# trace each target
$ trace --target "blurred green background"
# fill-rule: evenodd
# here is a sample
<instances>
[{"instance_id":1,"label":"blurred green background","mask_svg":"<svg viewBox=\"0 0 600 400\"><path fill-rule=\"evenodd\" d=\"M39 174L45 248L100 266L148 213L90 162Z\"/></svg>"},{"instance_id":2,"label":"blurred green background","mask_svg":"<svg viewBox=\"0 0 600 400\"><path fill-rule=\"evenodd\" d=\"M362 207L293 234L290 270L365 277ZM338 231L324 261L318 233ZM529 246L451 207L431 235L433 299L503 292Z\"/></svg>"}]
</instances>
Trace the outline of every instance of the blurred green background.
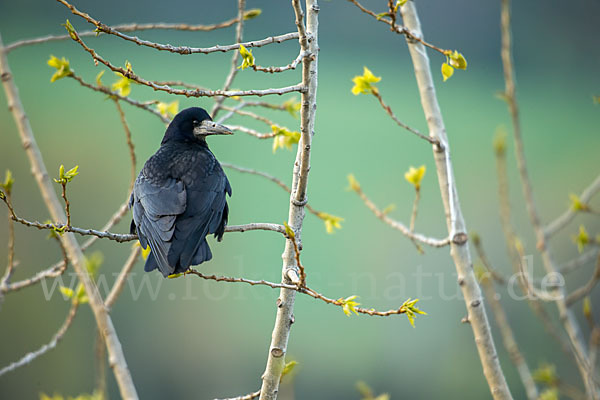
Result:
<instances>
[{"instance_id":1,"label":"blurred green background","mask_svg":"<svg viewBox=\"0 0 600 400\"><path fill-rule=\"evenodd\" d=\"M430 146L396 127L372 97L351 95L352 78L366 65L381 79L380 92L403 121L425 132L426 128L405 41L343 0L321 1L318 106L308 198L313 207L345 218L342 230L327 235L322 221L309 214L305 220L302 260L307 269L309 286L333 298L357 295L364 307L397 308L407 297L420 298L419 306L429 314L418 318L414 330L405 317L377 318L344 315L339 309L299 294L288 354L300 363L292 385L283 385L280 398L358 398L354 383L361 379L395 399L490 398L469 326L459 323L465 312L448 248L418 254L410 241L375 218L355 194L347 191L346 175L353 172L367 194L381 207L394 203L393 217L408 222L415 190L402 177L409 166L427 165L416 229L431 236L444 237L446 229ZM141 399L209 398L239 395L259 388L274 322L277 291L269 288L211 282L189 277L166 281L157 273L145 275L140 261L130 282L136 291L145 283L158 292L154 300L146 287L138 297L127 287L111 313ZM525 145L535 194L543 220L548 222L568 207L568 193L578 193L598 175L600 110L591 97L600 94L597 20L600 10L598 1L516 2L514 9L515 57ZM461 203L469 229L479 232L497 269L510 274L499 222L492 138L499 125L510 127L505 104L494 96L504 88L499 53L499 2L430 0L418 3L426 39L443 48L459 49L468 59L468 71L458 71L446 84L441 82L442 55L429 53L449 136ZM100 228L127 196L130 160L114 103L66 78L50 84L51 69L45 64L50 54L68 57L74 70L90 82L100 70L75 42L62 41L18 49L9 54L9 62L48 169L55 175L60 164L80 166L80 174L69 187L74 226ZM60 346L24 368L0 377L0 398L37 398L39 392L73 395L94 390L94 324L89 307L83 306ZM6 365L47 342L62 322L70 305L56 291L48 302L40 285L6 296L0 312L0 365ZM129 60L137 74L155 80L180 79L212 88L220 87L229 69L230 53L186 56L158 52L103 35L85 41L118 66ZM215 23L236 15L236 1L125 2L109 0L101 2L79 1L76 5L106 23L157 22ZM200 267L203 272L279 281L284 238L268 231L226 235L224 242L212 245L214 260ZM56 2L36 0L0 1L0 29L4 42L62 32L67 17L80 32L90 27ZM258 221L279 223L287 218L288 195L264 178L227 171L233 187L230 224ZM525 302L512 300L502 288L500 294L522 351L532 369L542 362L556 363L561 378L580 386L575 367L546 335ZM10 168L15 176L14 205L19 214L29 219L48 219L8 109L0 106L0 172ZM271 151L271 141L261 141L239 132L233 137L211 139L210 146L219 159L268 172L289 183L295 151ZM44 232L17 226L17 258L20 263L13 280L24 279L60 259L60 251ZM295 31L293 12L288 2L247 0L247 8L261 8L264 14L246 24L245 40ZM156 117L124 104L135 142L139 169L158 146L165 128ZM200 47L234 42L234 28L205 33L141 32L138 36L159 42ZM543 274L520 194L511 145L509 149L511 193L515 225L533 259L536 276ZM300 70L274 75L242 70L234 86L241 89L277 87L299 82ZM130 250L130 245L100 240L94 247L106 257L101 272L111 284ZM555 258L562 262L578 255L571 238L583 221L590 233L598 233L598 219L579 219L553 240ZM257 65L286 65L298 54L296 41L254 49ZM501 361L515 398L524 398L523 388L493 325ZM140 100L172 101L176 98L135 85L131 96ZM591 272L591 264L568 277L567 286L572 289L584 283ZM287 127L298 129L298 121L283 112L265 114ZM181 108L191 105L211 108L212 100L178 98ZM266 131L264 125L238 116L228 121ZM107 371L110 398L119 398L111 371ZM371 8L384 11L385 1L364 1ZM1 223L0 243L7 243L6 222ZM130 216L112 231L127 232ZM102 79L109 84L117 78L107 71ZM574 307L588 337L579 304ZM6 258L6 247L0 247L0 259ZM0 91L0 104L6 104L5 93ZM63 279L71 281L70 268ZM593 305L600 299L596 290Z\"/></svg>"}]
</instances>

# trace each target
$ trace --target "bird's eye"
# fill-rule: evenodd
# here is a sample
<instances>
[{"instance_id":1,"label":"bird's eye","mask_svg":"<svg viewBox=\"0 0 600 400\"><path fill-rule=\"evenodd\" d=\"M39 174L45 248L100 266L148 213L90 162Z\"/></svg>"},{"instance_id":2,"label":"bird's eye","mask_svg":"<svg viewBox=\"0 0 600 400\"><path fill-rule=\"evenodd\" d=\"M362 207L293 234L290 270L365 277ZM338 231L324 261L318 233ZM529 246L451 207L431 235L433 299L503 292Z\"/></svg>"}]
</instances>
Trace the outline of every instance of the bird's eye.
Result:
<instances>
[{"instance_id":1,"label":"bird's eye","mask_svg":"<svg viewBox=\"0 0 600 400\"><path fill-rule=\"evenodd\" d=\"M193 122L192 122L194 127L196 127L200 125L199 121L197 120L193 120Z\"/></svg>"}]
</instances>

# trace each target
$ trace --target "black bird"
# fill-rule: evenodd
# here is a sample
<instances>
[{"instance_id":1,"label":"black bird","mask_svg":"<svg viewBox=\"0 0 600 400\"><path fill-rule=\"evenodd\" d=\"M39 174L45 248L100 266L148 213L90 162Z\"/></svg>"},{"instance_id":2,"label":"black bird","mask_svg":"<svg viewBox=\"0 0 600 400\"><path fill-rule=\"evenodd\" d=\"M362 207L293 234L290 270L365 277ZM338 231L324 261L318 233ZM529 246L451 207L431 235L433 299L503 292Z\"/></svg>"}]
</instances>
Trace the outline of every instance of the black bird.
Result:
<instances>
[{"instance_id":1,"label":"black bird","mask_svg":"<svg viewBox=\"0 0 600 400\"><path fill-rule=\"evenodd\" d=\"M191 265L197 265L212 258L212 254L205 237L211 233L221 242L228 219L228 205L226 199L226 192L231 197L232 190L229 182L221 166L206 144L206 135L231 135L232 131L225 127L214 122L204 108L192 107L179 112L168 126L158 151L148 159L137 178L131 196L129 205L133 210L133 218L130 230L138 235L141 246L145 249L149 244L151 251L145 263L145 271L151 271L158 268L164 276L187 271Z\"/></svg>"}]
</instances>

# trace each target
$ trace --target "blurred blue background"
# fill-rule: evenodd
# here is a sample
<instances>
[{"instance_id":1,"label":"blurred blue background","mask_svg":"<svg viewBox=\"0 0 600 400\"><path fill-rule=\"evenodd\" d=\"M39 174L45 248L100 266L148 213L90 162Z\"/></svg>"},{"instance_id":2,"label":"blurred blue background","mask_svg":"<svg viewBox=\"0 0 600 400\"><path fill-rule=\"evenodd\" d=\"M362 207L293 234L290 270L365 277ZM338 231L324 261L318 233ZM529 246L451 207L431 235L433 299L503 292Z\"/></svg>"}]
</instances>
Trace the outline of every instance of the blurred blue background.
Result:
<instances>
[{"instance_id":1,"label":"blurred blue background","mask_svg":"<svg viewBox=\"0 0 600 400\"><path fill-rule=\"evenodd\" d=\"M382 78L377 87L402 121L425 132L426 128L405 40L343 0L321 1L318 106L308 198L316 209L344 217L342 230L327 235L322 221L308 213L305 220L302 257L311 287L333 298L356 295L366 308L393 309L412 296L429 315L417 318L414 330L403 316L384 318L344 315L341 310L300 294L297 298L288 356L300 362L296 376L282 388L280 398L359 398L354 382L364 379L377 393L388 392L393 399L490 398L469 326L459 323L465 312L448 249L429 249L420 256L410 241L374 217L355 194L347 191L347 174L353 172L367 194L381 207L396 204L392 217L408 222L415 190L402 177L409 166L427 165L416 230L441 239L446 229L430 146L395 126L372 97L351 95L352 78L366 66ZM276 289L210 282L190 277L164 281L158 272L145 275L140 261L130 283L111 312L140 396L145 399L228 397L258 389L274 324ZM568 193L579 193L598 175L600 110L591 97L600 94L597 20L600 6L595 0L514 2L514 49L525 146L536 197L543 220L550 221L568 207ZM480 233L495 267L507 275L511 272L499 223L492 137L499 126L510 127L505 104L494 96L504 88L499 52L499 2L430 0L417 2L426 38L440 47L461 50L470 66L442 84L439 69L444 59L437 53L430 56L451 145L457 183L468 228ZM74 41L62 41L16 49L8 57L48 170L54 175L60 164L79 165L80 174L69 187L74 226L100 228L127 195L130 159L114 103L66 78L50 84L51 69L45 64L50 55L68 58L73 69L90 83L100 70ZM95 325L89 307L83 306L59 347L25 367L0 378L0 398L37 398L39 392L73 395L94 390ZM0 312L0 365L5 365L46 343L62 323L69 306L57 290L48 302L40 285L6 296ZM229 69L231 53L181 56L144 48L104 35L85 41L117 66L129 59L136 73L149 79L186 81L219 89ZM105 23L154 22L214 23L236 16L236 1L106 2L79 1L75 5ZM211 244L215 259L199 268L203 272L279 281L284 238L268 231L226 235L224 242ZM57 2L36 0L0 1L0 30L4 43L64 31L61 25L68 17L79 32L91 27ZM574 365L545 333L525 302L510 299L505 289L498 290L526 360L533 369L542 362L556 363L561 379L581 385ZM287 218L288 195L264 178L227 171L235 193L230 201L231 225L255 221L279 223ZM10 168L15 177L14 206L27 219L48 219L8 109L0 106L0 172ZM210 147L220 160L265 171L289 183L295 150L272 153L271 144L238 132L234 137L212 138ZM26 278L60 259L60 251L44 232L16 226L18 267L13 280ZM246 23L244 39L258 39L295 30L293 11L288 2L247 0L247 8L262 8L263 15ZM165 126L154 116L125 104L140 166L159 146ZM234 43L234 27L212 32L145 31L138 35L149 40L198 47ZM534 261L536 275L541 276L542 268L520 194L511 143L508 150L514 223ZM241 70L233 87L242 89L286 86L300 81L300 69L277 75ZM578 255L571 238L583 221L590 233L598 234L599 220L580 217L552 241L556 260L565 261ZM111 284L132 245L99 240L93 248L105 254L101 272ZM290 41L253 50L258 65L286 65L297 56L297 42ZM515 398L524 398L524 391L492 321L501 362ZM131 96L140 100L172 101L176 98L134 85ZM567 288L579 287L591 275L591 264L568 277ZM297 130L299 122L285 113L267 112L280 124ZM179 99L181 108L192 106L212 107L212 99ZM237 116L228 122L268 131L261 123ZM110 398L119 398L112 373L107 371ZM364 1L370 8L384 12L385 1ZM1 222L0 243L7 243L6 222ZM127 232L129 216L112 231ZM588 330L577 303L575 308L587 338ZM117 79L109 71L103 77L105 84ZM6 247L0 247L0 259L6 258ZM6 104L5 93L0 92L0 104ZM595 291L592 303L596 306L600 297ZM68 286L71 269L63 277ZM553 305L545 306L556 317ZM285 98L266 98L279 103Z\"/></svg>"}]
</instances>

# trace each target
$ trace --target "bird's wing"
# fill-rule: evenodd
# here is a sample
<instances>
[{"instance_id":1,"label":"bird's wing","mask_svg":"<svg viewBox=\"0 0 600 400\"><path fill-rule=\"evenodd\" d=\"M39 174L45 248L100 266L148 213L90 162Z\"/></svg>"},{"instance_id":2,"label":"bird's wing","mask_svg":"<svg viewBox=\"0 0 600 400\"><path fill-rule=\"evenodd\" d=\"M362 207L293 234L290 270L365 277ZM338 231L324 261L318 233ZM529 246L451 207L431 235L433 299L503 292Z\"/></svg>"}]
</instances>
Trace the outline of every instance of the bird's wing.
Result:
<instances>
[{"instance_id":1,"label":"bird's wing","mask_svg":"<svg viewBox=\"0 0 600 400\"><path fill-rule=\"evenodd\" d=\"M175 268L169 265L168 256L175 230L175 223L177 216L185 212L187 199L185 186L182 181L170 178L159 184L148 179L142 172L136 180L132 197L133 216L140 242L144 248L150 243L153 256L160 270L165 276L173 273Z\"/></svg>"},{"instance_id":2,"label":"bird's wing","mask_svg":"<svg viewBox=\"0 0 600 400\"><path fill-rule=\"evenodd\" d=\"M197 264L209 260L212 256L208 247L205 243L205 236L212 233L221 238L227 219L227 212L226 193L231 194L231 188L226 176L217 161L213 159L205 168L199 169L194 179L186 182L187 204L185 212L177 218L171 246L168 255L169 264L177 266L177 271L185 271L191 264Z\"/></svg>"}]
</instances>

